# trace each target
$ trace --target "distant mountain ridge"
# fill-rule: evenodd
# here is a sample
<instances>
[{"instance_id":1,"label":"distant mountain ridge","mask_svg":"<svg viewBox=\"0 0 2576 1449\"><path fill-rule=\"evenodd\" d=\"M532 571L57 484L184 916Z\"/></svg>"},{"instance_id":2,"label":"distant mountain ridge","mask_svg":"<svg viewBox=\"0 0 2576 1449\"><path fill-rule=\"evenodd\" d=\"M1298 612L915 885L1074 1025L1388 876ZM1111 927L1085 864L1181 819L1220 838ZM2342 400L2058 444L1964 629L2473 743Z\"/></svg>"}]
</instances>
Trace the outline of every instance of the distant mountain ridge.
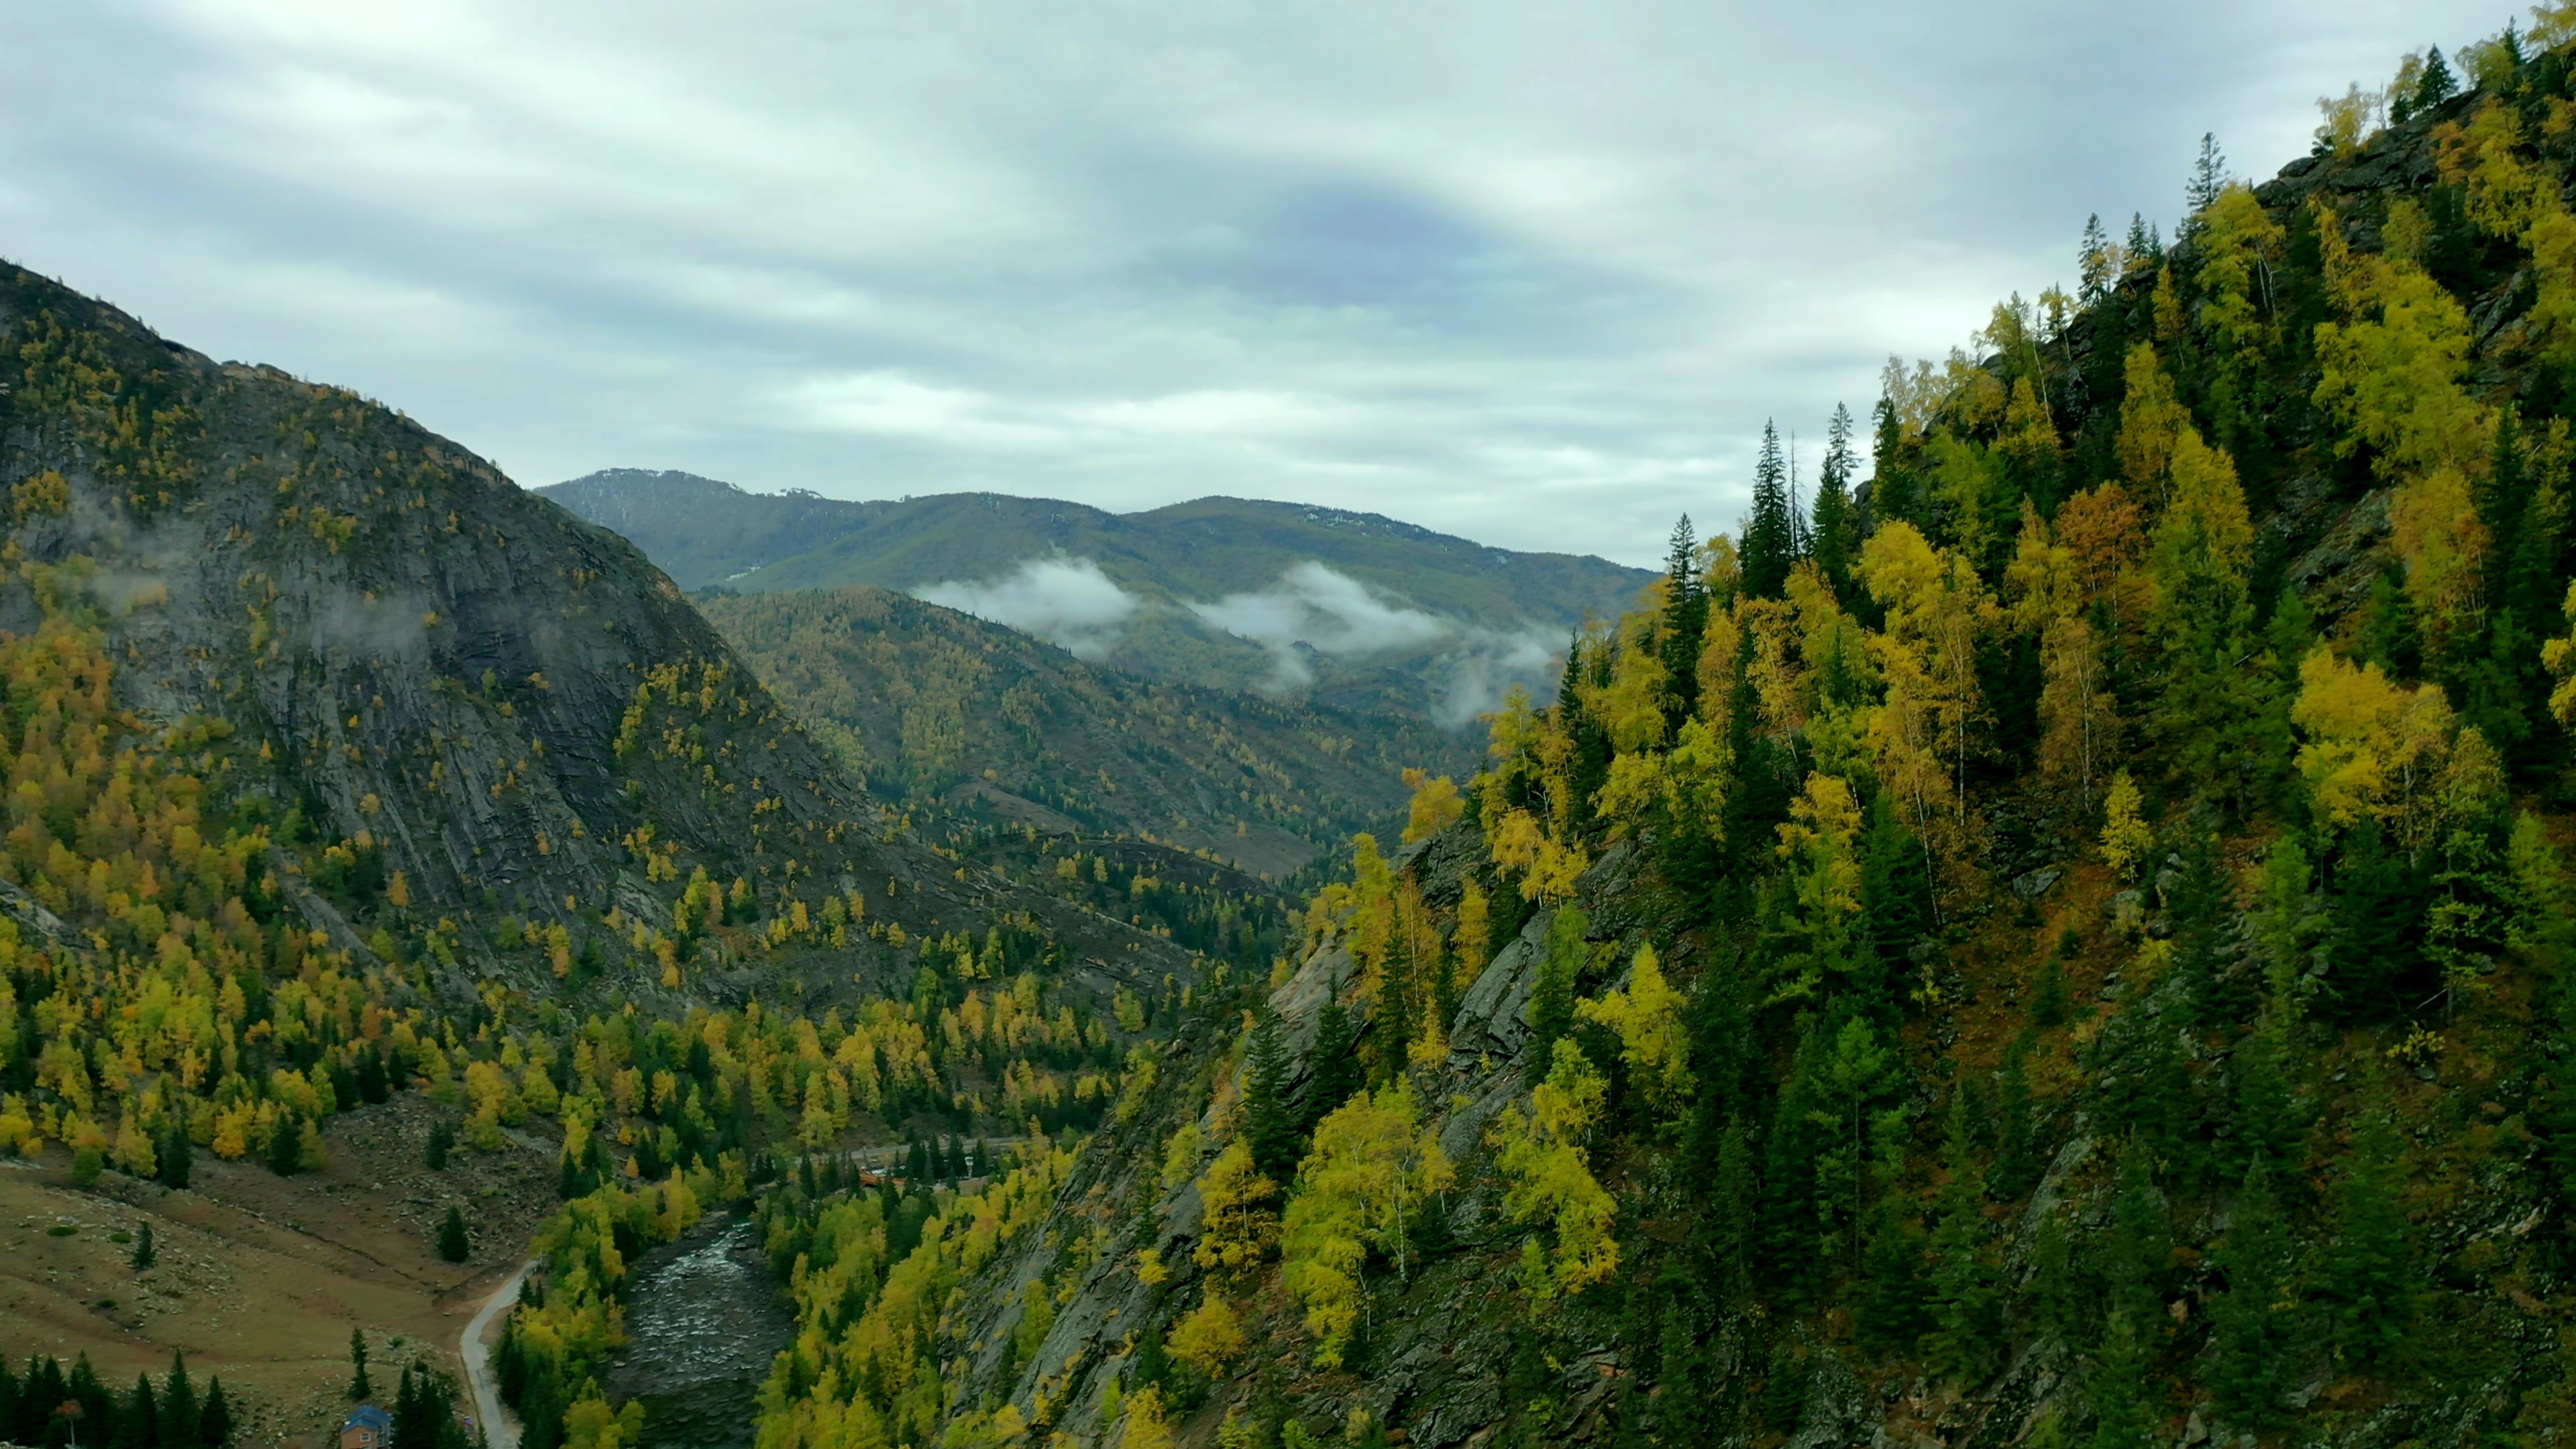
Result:
<instances>
[{"instance_id":1,"label":"distant mountain ridge","mask_svg":"<svg viewBox=\"0 0 2576 1449\"><path fill-rule=\"evenodd\" d=\"M1320 703L1463 723L1494 702L1509 682L1543 683L1564 635L1586 617L1616 615L1653 574L1593 557L1502 550L1378 515L1299 504L1212 497L1124 515L1065 501L977 493L847 502L798 491L765 495L687 473L613 468L536 491L585 518L627 536L685 588L765 592L864 585L913 593L1034 634L1142 677L1223 688L1307 691Z\"/></svg>"}]
</instances>

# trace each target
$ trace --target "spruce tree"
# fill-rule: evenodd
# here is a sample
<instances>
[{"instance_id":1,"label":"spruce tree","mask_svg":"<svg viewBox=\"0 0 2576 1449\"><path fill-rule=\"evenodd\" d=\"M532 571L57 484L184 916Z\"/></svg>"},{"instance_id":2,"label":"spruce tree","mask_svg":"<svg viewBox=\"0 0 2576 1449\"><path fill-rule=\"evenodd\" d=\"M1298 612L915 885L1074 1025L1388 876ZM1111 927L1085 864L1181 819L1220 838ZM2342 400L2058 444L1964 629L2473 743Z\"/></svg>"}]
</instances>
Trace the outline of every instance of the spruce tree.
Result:
<instances>
[{"instance_id":1,"label":"spruce tree","mask_svg":"<svg viewBox=\"0 0 2576 1449\"><path fill-rule=\"evenodd\" d=\"M1259 1173L1277 1183L1286 1183L1293 1174L1300 1154L1298 1124L1289 1096L1289 1066L1275 1017L1265 1013L1254 1029L1247 1051L1244 1130L1247 1148Z\"/></svg>"},{"instance_id":2,"label":"spruce tree","mask_svg":"<svg viewBox=\"0 0 2576 1449\"><path fill-rule=\"evenodd\" d=\"M139 1372L134 1385L117 1409L113 1435L107 1440L117 1449L159 1449L158 1422L158 1402L148 1374ZM192 1443L179 1449L195 1449ZM99 1433L99 1428L94 1426L93 1434Z\"/></svg>"},{"instance_id":3,"label":"spruce tree","mask_svg":"<svg viewBox=\"0 0 2576 1449\"><path fill-rule=\"evenodd\" d=\"M2429 49L2412 98L2413 110L2420 113L2436 108L2458 92L2459 84L2456 76L2437 44Z\"/></svg>"},{"instance_id":4,"label":"spruce tree","mask_svg":"<svg viewBox=\"0 0 2576 1449\"><path fill-rule=\"evenodd\" d=\"M362 1402L371 1398L373 1390L368 1371L368 1354L363 1332L354 1326L350 1332L349 1347L353 1370L353 1375L347 1391L350 1399Z\"/></svg>"},{"instance_id":5,"label":"spruce tree","mask_svg":"<svg viewBox=\"0 0 2576 1449\"><path fill-rule=\"evenodd\" d=\"M233 1429L232 1413L228 1399L219 1376L212 1376L209 1380L199 1419L200 1430L198 1442L206 1449L225 1449L232 1437Z\"/></svg>"},{"instance_id":6,"label":"spruce tree","mask_svg":"<svg viewBox=\"0 0 2576 1449\"><path fill-rule=\"evenodd\" d=\"M2215 1263L2227 1286L2212 1308L2211 1366L2206 1379L2230 1425L2264 1434L2287 1426L2292 1417L2285 1397L2298 1377L2298 1351L2303 1341L2295 1299L2291 1244L2272 1188L2269 1164L2258 1158L2247 1172Z\"/></svg>"},{"instance_id":7,"label":"spruce tree","mask_svg":"<svg viewBox=\"0 0 2576 1449\"><path fill-rule=\"evenodd\" d=\"M201 1432L199 1403L189 1379L183 1357L174 1350L172 1365L160 1396L158 1421L160 1449L193 1449Z\"/></svg>"},{"instance_id":8,"label":"spruce tree","mask_svg":"<svg viewBox=\"0 0 2576 1449\"><path fill-rule=\"evenodd\" d=\"M455 1141L455 1133L452 1125L442 1118L432 1124L428 1134L424 1156L425 1166L432 1171L443 1170Z\"/></svg>"},{"instance_id":9,"label":"spruce tree","mask_svg":"<svg viewBox=\"0 0 2576 1449\"><path fill-rule=\"evenodd\" d=\"M1754 482L1752 509L1744 525L1741 554L1742 590L1746 597L1781 598L1794 559L1796 531L1791 517L1786 469L1775 425L1766 421Z\"/></svg>"},{"instance_id":10,"label":"spruce tree","mask_svg":"<svg viewBox=\"0 0 2576 1449\"><path fill-rule=\"evenodd\" d=\"M156 1264L156 1248L153 1227L148 1221L140 1225L133 1250L129 1258L129 1265L132 1270L139 1272L151 1269Z\"/></svg>"},{"instance_id":11,"label":"spruce tree","mask_svg":"<svg viewBox=\"0 0 2576 1449\"><path fill-rule=\"evenodd\" d=\"M1364 1073L1357 1051L1357 1029L1348 1011L1336 997L1329 997L1320 1009L1312 1066L1300 1114L1300 1136L1312 1130L1314 1125L1342 1104L1363 1085Z\"/></svg>"},{"instance_id":12,"label":"spruce tree","mask_svg":"<svg viewBox=\"0 0 2576 1449\"><path fill-rule=\"evenodd\" d=\"M2397 1129L2386 1109L2371 1109L2362 1114L2332 1193L2333 1231L2327 1242L2318 1281L2319 1293L2331 1303L2330 1336L2339 1357L2358 1368L2374 1367L2404 1342L2412 1320L2414 1286L2411 1278L2409 1228L2401 1196L2403 1173Z\"/></svg>"},{"instance_id":13,"label":"spruce tree","mask_svg":"<svg viewBox=\"0 0 2576 1449\"><path fill-rule=\"evenodd\" d=\"M2097 212L2088 216L2079 249L2079 304L2089 310L2102 300L2114 278L2110 271L2109 240Z\"/></svg>"},{"instance_id":14,"label":"spruce tree","mask_svg":"<svg viewBox=\"0 0 2576 1449\"><path fill-rule=\"evenodd\" d=\"M2147 1400L2147 1357L2139 1329L2128 1312L2113 1311L2085 1387L2096 1424L2087 1449L2153 1449L2153 1415Z\"/></svg>"},{"instance_id":15,"label":"spruce tree","mask_svg":"<svg viewBox=\"0 0 2576 1449\"><path fill-rule=\"evenodd\" d=\"M156 1144L155 1181L175 1190L186 1190L190 1185L193 1162L193 1146L186 1125L174 1111Z\"/></svg>"},{"instance_id":16,"label":"spruce tree","mask_svg":"<svg viewBox=\"0 0 2576 1449\"><path fill-rule=\"evenodd\" d=\"M1989 1226L1985 1217L1985 1182L1976 1164L1963 1104L1955 1097L1943 1149L1948 1179L1941 1192L1931 1244L1932 1314L1933 1330L1926 1345L1933 1368L1958 1383L1977 1383L1988 1369L2000 1328L1998 1272L1988 1257Z\"/></svg>"},{"instance_id":17,"label":"spruce tree","mask_svg":"<svg viewBox=\"0 0 2576 1449\"><path fill-rule=\"evenodd\" d=\"M2226 163L2212 133L2205 133L2201 139L2192 172L2186 187L2187 212L2195 215L2214 203L2227 186Z\"/></svg>"},{"instance_id":18,"label":"spruce tree","mask_svg":"<svg viewBox=\"0 0 2576 1449\"><path fill-rule=\"evenodd\" d=\"M1813 509L1812 554L1819 571L1839 602L1850 603L1855 595L1852 571L1860 544L1858 521L1851 492L1857 461L1851 445L1856 424L1846 405L1838 403L1829 422L1826 453L1820 469Z\"/></svg>"},{"instance_id":19,"label":"spruce tree","mask_svg":"<svg viewBox=\"0 0 2576 1449\"><path fill-rule=\"evenodd\" d=\"M1547 1076L1555 1042L1572 1030L1578 975L1587 954L1588 917L1577 907L1563 906L1551 918L1530 1001L1530 1042L1524 1053L1529 1078L1533 1083Z\"/></svg>"},{"instance_id":20,"label":"spruce tree","mask_svg":"<svg viewBox=\"0 0 2576 1449\"><path fill-rule=\"evenodd\" d=\"M1668 727L1675 729L1697 709L1697 661L1706 630L1709 605L1699 572L1698 547L1690 518L1685 513L1677 522L1669 538L1665 573L1666 595L1659 651L1666 673Z\"/></svg>"},{"instance_id":21,"label":"spruce tree","mask_svg":"<svg viewBox=\"0 0 2576 1449\"><path fill-rule=\"evenodd\" d=\"M470 1250L466 1223L458 1207L452 1204L448 1209L438 1233L437 1250L440 1257L447 1262L460 1263L467 1260Z\"/></svg>"}]
</instances>

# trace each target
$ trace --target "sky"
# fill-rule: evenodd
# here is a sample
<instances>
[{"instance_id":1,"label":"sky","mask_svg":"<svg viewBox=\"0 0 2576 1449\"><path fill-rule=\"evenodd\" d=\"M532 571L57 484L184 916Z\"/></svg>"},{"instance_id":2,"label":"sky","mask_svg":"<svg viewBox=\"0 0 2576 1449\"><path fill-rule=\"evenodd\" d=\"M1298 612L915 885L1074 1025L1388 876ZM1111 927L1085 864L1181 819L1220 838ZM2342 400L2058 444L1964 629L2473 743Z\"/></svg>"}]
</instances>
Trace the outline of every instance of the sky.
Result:
<instances>
[{"instance_id":1,"label":"sky","mask_svg":"<svg viewBox=\"0 0 2576 1449\"><path fill-rule=\"evenodd\" d=\"M538 485L612 466L683 469L743 485L864 499L973 489L1069 499L1124 512L1216 493L1373 511L1503 547L1584 552L1653 565L1675 514L1732 530L1765 419L1794 434L1807 475L1837 401L1865 420L1888 356L1939 356L1968 340L2000 298L2066 283L2087 212L2173 223L2200 134L2213 131L2237 175L2262 178L2308 148L2319 95L2383 83L2403 50L2479 39L2517 11L2485 0L1757 5L1655 0L1498 4L956 0L898 6L833 0L408 0L90 0L13 6L0 45L0 254L120 306L185 345L360 390Z\"/></svg>"}]
</instances>

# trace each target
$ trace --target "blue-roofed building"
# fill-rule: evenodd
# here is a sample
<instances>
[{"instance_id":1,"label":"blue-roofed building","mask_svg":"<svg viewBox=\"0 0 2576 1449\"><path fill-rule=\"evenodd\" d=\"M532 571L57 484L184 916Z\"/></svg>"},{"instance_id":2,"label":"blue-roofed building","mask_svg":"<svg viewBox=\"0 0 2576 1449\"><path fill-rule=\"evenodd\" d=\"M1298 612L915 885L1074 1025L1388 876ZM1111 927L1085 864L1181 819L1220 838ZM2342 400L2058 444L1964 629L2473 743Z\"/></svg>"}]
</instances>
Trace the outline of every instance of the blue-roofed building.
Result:
<instances>
[{"instance_id":1,"label":"blue-roofed building","mask_svg":"<svg viewBox=\"0 0 2576 1449\"><path fill-rule=\"evenodd\" d=\"M387 1411L372 1404L365 1404L352 1411L340 1427L337 1436L338 1449L385 1449L390 1440L391 1420Z\"/></svg>"}]
</instances>

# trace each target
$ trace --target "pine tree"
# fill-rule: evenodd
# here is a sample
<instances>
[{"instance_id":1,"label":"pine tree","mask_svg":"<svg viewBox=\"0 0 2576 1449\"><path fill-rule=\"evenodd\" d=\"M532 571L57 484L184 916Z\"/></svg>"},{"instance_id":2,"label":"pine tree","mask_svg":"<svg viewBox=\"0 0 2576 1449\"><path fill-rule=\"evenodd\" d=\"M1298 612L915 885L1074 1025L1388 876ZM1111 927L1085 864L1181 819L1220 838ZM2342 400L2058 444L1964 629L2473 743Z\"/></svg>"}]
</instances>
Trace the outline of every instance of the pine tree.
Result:
<instances>
[{"instance_id":1,"label":"pine tree","mask_svg":"<svg viewBox=\"0 0 2576 1449\"><path fill-rule=\"evenodd\" d=\"M2099 1352L2085 1385L2096 1424L2088 1449L2153 1449L2152 1414L2147 1398L2147 1357L2139 1329L2128 1312L2113 1311Z\"/></svg>"},{"instance_id":2,"label":"pine tree","mask_svg":"<svg viewBox=\"0 0 2576 1449\"><path fill-rule=\"evenodd\" d=\"M1248 1061L1244 1102L1244 1137L1258 1173L1274 1182L1287 1182L1293 1173L1300 1153L1300 1132L1289 1096L1289 1068L1286 1053L1280 1042L1275 1018L1265 1014L1253 1031L1247 1053Z\"/></svg>"},{"instance_id":3,"label":"pine tree","mask_svg":"<svg viewBox=\"0 0 2576 1449\"><path fill-rule=\"evenodd\" d=\"M2269 1164L2258 1158L2247 1172L2224 1239L2215 1258L2227 1287L2212 1308L2211 1366L2207 1380L2229 1424L2263 1434L2286 1426L2292 1418L2285 1396L2296 1381L2301 1335L2293 1282L2291 1244L2272 1189Z\"/></svg>"},{"instance_id":4,"label":"pine tree","mask_svg":"<svg viewBox=\"0 0 2576 1449\"><path fill-rule=\"evenodd\" d=\"M459 1208L451 1204L442 1222L437 1239L437 1251L442 1260L453 1263L461 1263L467 1260L470 1250L466 1223Z\"/></svg>"},{"instance_id":5,"label":"pine tree","mask_svg":"<svg viewBox=\"0 0 2576 1449\"><path fill-rule=\"evenodd\" d=\"M443 1170L455 1141L454 1127L443 1118L432 1123L428 1134L424 1156L425 1167L432 1171Z\"/></svg>"},{"instance_id":6,"label":"pine tree","mask_svg":"<svg viewBox=\"0 0 2576 1449\"><path fill-rule=\"evenodd\" d=\"M347 1392L352 1400L363 1402L371 1398L373 1390L368 1373L368 1357L366 1344L362 1331L354 1326L350 1334L349 1347L354 1373Z\"/></svg>"},{"instance_id":7,"label":"pine tree","mask_svg":"<svg viewBox=\"0 0 2576 1449\"><path fill-rule=\"evenodd\" d=\"M1775 425L1766 421L1755 477L1751 512L1744 526L1741 555L1742 592L1748 598L1777 598L1782 597L1795 554L1795 529L1790 510L1787 473Z\"/></svg>"},{"instance_id":8,"label":"pine tree","mask_svg":"<svg viewBox=\"0 0 2576 1449\"><path fill-rule=\"evenodd\" d=\"M1813 513L1811 553L1819 572L1840 602L1854 598L1851 570L1860 546L1859 520L1852 495L1853 476L1858 462L1851 446L1856 424L1846 405L1838 403L1829 422L1826 453L1820 469Z\"/></svg>"},{"instance_id":9,"label":"pine tree","mask_svg":"<svg viewBox=\"0 0 2576 1449\"><path fill-rule=\"evenodd\" d=\"M129 1267L138 1273L150 1269L156 1264L156 1248L153 1227L148 1221L140 1225L133 1250L129 1258Z\"/></svg>"}]
</instances>

